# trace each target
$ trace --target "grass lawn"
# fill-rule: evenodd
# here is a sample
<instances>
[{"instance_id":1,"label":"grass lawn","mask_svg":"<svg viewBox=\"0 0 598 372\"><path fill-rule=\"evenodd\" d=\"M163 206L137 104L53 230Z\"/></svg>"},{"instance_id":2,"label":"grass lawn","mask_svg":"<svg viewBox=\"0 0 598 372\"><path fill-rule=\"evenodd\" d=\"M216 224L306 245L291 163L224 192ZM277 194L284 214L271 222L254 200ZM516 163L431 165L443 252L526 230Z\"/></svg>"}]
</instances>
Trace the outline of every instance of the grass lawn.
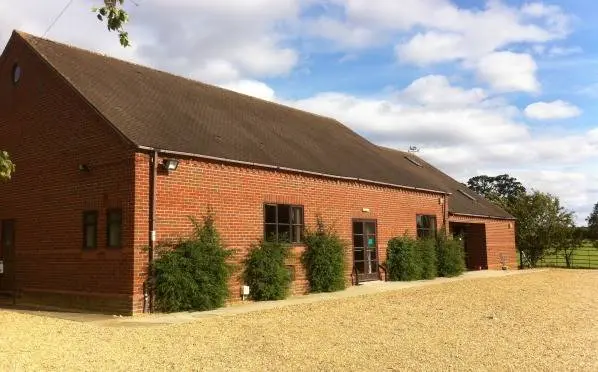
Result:
<instances>
[{"instance_id":1,"label":"grass lawn","mask_svg":"<svg viewBox=\"0 0 598 372\"><path fill-rule=\"evenodd\" d=\"M324 301L226 317L211 317L184 324L136 327L112 327L0 310L0 370L62 371L77 370L100 371L177 370L340 370L579 370L598 371L598 270L562 270L556 269L488 279L473 279L351 298Z\"/></svg>"},{"instance_id":2,"label":"grass lawn","mask_svg":"<svg viewBox=\"0 0 598 372\"><path fill-rule=\"evenodd\" d=\"M583 246L574 253L572 259L572 268L585 268L598 269L598 249L590 242L585 242ZM564 256L560 254L556 255L548 255L541 260L538 265L540 267L566 267L566 262ZM519 251L517 259L519 260Z\"/></svg>"}]
</instances>

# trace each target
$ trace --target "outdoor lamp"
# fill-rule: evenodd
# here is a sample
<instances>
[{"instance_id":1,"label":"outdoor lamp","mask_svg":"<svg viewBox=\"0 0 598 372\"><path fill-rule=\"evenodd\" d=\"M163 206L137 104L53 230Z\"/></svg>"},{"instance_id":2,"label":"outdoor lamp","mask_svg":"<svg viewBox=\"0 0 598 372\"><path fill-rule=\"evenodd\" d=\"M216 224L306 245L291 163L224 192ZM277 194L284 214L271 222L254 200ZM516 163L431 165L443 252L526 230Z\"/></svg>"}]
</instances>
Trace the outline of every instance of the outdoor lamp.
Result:
<instances>
[{"instance_id":1,"label":"outdoor lamp","mask_svg":"<svg viewBox=\"0 0 598 372\"><path fill-rule=\"evenodd\" d=\"M177 169L179 162L178 160L174 159L164 159L163 161L163 165L166 170L170 172L170 171L174 171Z\"/></svg>"}]
</instances>

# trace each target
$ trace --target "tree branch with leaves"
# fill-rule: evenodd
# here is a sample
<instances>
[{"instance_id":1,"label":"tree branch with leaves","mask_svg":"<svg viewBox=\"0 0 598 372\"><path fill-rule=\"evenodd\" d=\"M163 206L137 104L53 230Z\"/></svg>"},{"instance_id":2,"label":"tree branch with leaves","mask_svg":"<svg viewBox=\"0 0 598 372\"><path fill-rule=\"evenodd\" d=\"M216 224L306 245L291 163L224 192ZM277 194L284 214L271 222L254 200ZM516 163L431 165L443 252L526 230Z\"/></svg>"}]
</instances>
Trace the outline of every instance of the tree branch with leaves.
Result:
<instances>
[{"instance_id":1,"label":"tree branch with leaves","mask_svg":"<svg viewBox=\"0 0 598 372\"><path fill-rule=\"evenodd\" d=\"M129 21L129 16L123 7L125 0L104 0L104 6L97 8L98 7L92 9L99 21L103 22L106 21L107 28L110 32L114 31L118 33L120 44L124 47L128 47L132 44L130 44L128 32L124 28L125 24Z\"/></svg>"},{"instance_id":2,"label":"tree branch with leaves","mask_svg":"<svg viewBox=\"0 0 598 372\"><path fill-rule=\"evenodd\" d=\"M0 149L0 181L6 180L10 179L15 170L15 165L11 160L8 153L5 151L1 151Z\"/></svg>"}]
</instances>

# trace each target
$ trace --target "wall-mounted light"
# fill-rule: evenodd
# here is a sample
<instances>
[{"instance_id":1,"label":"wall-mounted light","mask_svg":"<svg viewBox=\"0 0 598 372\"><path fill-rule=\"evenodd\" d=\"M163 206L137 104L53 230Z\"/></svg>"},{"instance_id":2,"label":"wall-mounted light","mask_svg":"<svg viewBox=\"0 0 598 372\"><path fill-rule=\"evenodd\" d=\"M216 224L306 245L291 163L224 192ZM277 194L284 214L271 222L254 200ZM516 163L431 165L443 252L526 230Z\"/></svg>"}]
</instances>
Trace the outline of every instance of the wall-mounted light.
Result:
<instances>
[{"instance_id":1,"label":"wall-mounted light","mask_svg":"<svg viewBox=\"0 0 598 372\"><path fill-rule=\"evenodd\" d=\"M86 164L79 164L78 166L78 170L81 172L90 172L90 169L88 165Z\"/></svg>"},{"instance_id":2,"label":"wall-mounted light","mask_svg":"<svg viewBox=\"0 0 598 372\"><path fill-rule=\"evenodd\" d=\"M167 159L163 159L162 166L163 164L164 169L170 172L171 171L175 171L178 167L179 161L175 159L165 158Z\"/></svg>"},{"instance_id":3,"label":"wall-mounted light","mask_svg":"<svg viewBox=\"0 0 598 372\"><path fill-rule=\"evenodd\" d=\"M366 213L370 213L370 208L364 208L366 207L362 208L362 212Z\"/></svg>"}]
</instances>

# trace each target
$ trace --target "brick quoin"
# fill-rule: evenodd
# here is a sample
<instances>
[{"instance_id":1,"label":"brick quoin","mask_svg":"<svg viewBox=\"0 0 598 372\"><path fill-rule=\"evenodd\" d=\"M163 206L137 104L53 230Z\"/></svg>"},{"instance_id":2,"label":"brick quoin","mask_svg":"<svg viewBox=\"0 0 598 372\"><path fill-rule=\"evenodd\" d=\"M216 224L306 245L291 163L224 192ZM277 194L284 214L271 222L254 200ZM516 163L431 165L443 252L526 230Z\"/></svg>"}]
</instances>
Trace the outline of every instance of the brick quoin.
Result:
<instances>
[{"instance_id":1,"label":"brick quoin","mask_svg":"<svg viewBox=\"0 0 598 372\"><path fill-rule=\"evenodd\" d=\"M144 306L144 286L148 271L150 175L150 154L140 151L124 138L58 74L19 38L12 38L0 61L0 148L9 152L18 168L12 180L0 184L0 220L14 220L16 224L15 256L5 263L5 269L16 270L13 281L7 276L0 276L0 291L16 292L17 302L127 314L142 313ZM191 216L200 219L210 210L215 213L216 225L226 246L234 251L231 261L237 268L229 284L231 302L239 301L242 264L251 246L263 237L264 203L298 204L303 206L306 225L313 228L318 215L336 230L347 245L346 281L350 285L352 262L352 219L376 219L379 257L382 263L386 258L386 245L390 238L405 234L416 237L416 214L435 215L439 229L447 221L485 224L488 268L500 270L500 255L505 254L512 268L516 267L513 221L447 215L449 201L443 193L426 192L270 169L179 156L179 169L169 173L159 172L157 179L156 229L158 242L188 235L192 232ZM119 207L123 214L122 247L108 249L106 241L106 210ZM98 211L98 248L91 250L83 250L82 214L89 209ZM309 286L300 259L304 246L294 245L288 264L294 266L293 294L305 294ZM15 62L22 68L21 82L12 84L11 75ZM81 171L79 165L86 165L90 171Z\"/></svg>"}]
</instances>

